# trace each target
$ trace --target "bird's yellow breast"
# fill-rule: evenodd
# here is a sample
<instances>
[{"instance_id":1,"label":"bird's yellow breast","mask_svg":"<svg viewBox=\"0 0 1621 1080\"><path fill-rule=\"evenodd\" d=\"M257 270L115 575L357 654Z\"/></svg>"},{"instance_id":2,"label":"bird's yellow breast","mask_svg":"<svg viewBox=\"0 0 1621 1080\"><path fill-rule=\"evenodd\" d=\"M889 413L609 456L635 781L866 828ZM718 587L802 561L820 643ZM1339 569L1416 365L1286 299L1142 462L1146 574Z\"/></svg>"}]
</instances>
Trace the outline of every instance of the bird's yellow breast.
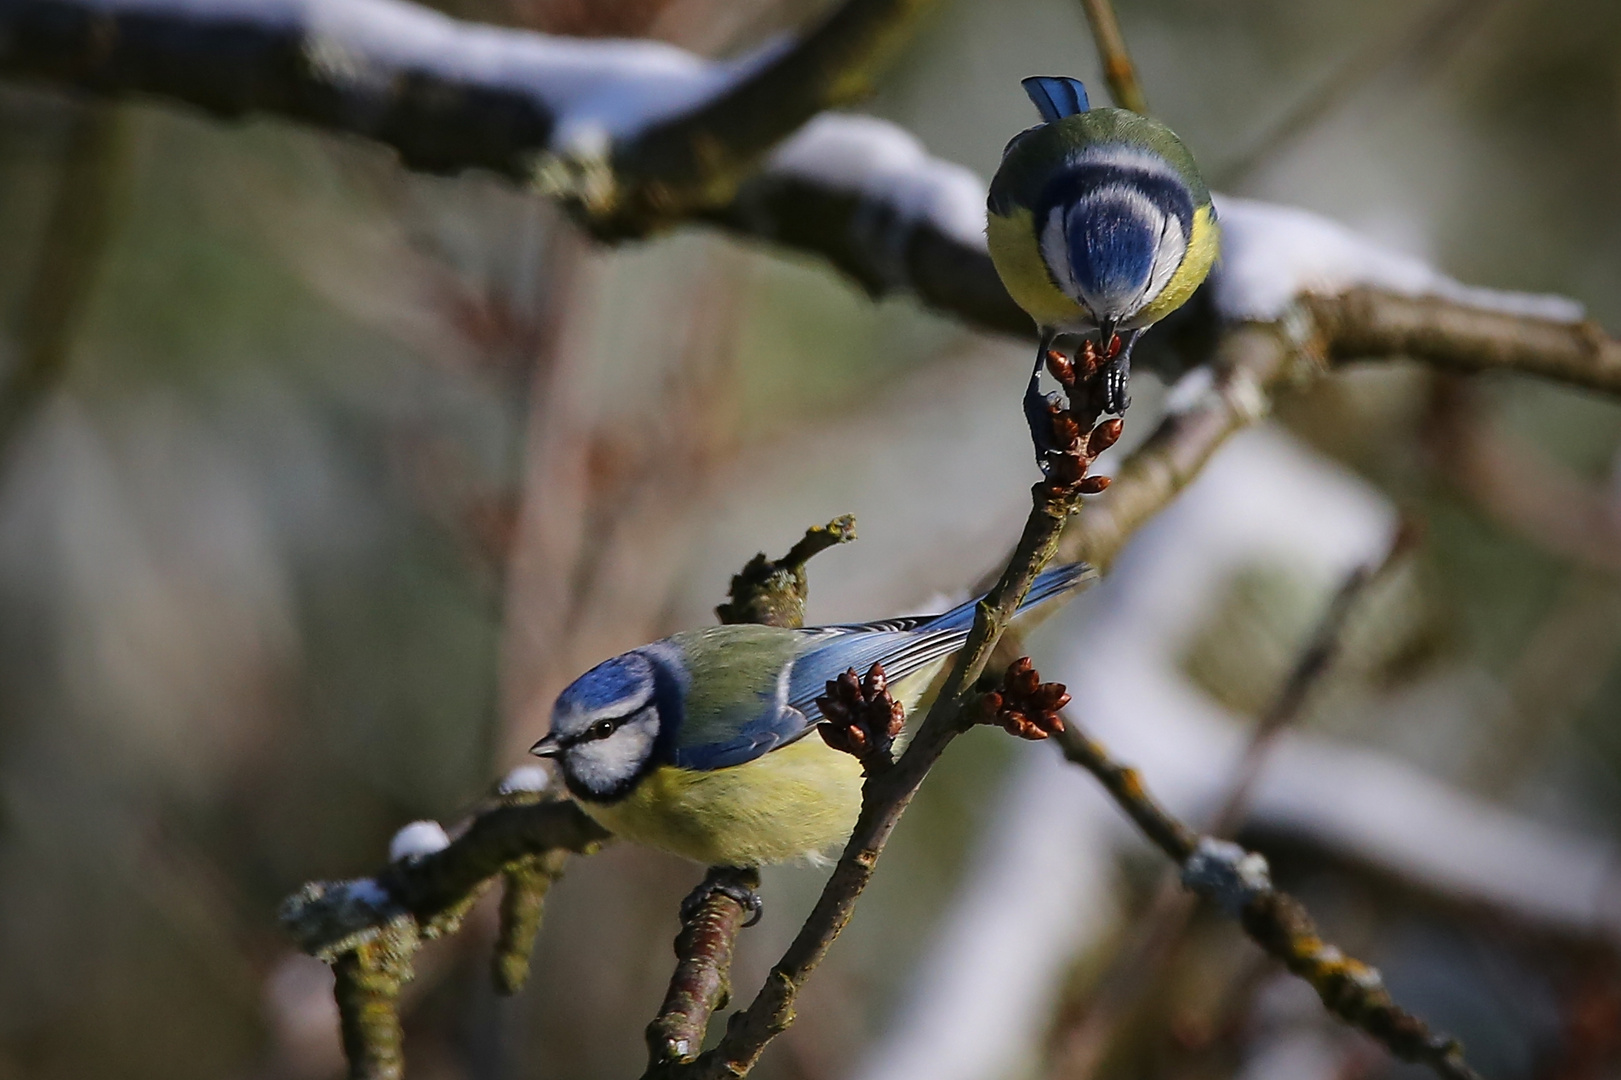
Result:
<instances>
[{"instance_id":1,"label":"bird's yellow breast","mask_svg":"<svg viewBox=\"0 0 1621 1080\"><path fill-rule=\"evenodd\" d=\"M821 854L848 838L860 808L862 779L859 762L849 755L832 750L815 733L739 766L700 772L661 766L645 777L624 800L611 804L580 803L587 813L618 836L709 865L754 866Z\"/></svg>"},{"instance_id":2,"label":"bird's yellow breast","mask_svg":"<svg viewBox=\"0 0 1621 1080\"><path fill-rule=\"evenodd\" d=\"M1039 238L1031 209L1017 205L1009 215L989 214L987 221L987 246L994 265L1011 298L1043 328L1063 328L1090 322L1090 317L1083 308L1059 289L1053 282L1040 250Z\"/></svg>"},{"instance_id":3,"label":"bird's yellow breast","mask_svg":"<svg viewBox=\"0 0 1621 1080\"><path fill-rule=\"evenodd\" d=\"M1218 255L1220 231L1211 205L1205 205L1195 210L1187 249L1182 261L1162 291L1133 318L1132 325L1138 327L1152 325L1185 303L1205 280Z\"/></svg>"}]
</instances>

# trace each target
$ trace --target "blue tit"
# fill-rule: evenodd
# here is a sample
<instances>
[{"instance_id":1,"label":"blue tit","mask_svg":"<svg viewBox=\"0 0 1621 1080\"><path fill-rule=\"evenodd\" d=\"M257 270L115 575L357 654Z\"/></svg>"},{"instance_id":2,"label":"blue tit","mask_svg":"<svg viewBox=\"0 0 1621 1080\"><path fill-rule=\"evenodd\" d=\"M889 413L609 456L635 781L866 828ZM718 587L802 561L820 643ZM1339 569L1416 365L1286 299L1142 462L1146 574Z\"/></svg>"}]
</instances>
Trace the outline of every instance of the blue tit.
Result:
<instances>
[{"instance_id":1,"label":"blue tit","mask_svg":"<svg viewBox=\"0 0 1621 1080\"><path fill-rule=\"evenodd\" d=\"M757 625L725 625L684 632L609 659L579 677L560 694L554 706L551 730L531 751L557 760L568 789L585 812L620 837L714 866L754 867L803 857L816 858L848 837L861 806L861 764L810 735L819 716L814 700L826 692L826 684L850 668L862 673L878 661L888 674L890 691L911 712L947 660L962 646L972 625L976 601L940 614L869 623L791 629ZM1040 574L1020 609L1022 614L1076 588L1091 574L1083 564L1069 564Z\"/></svg>"},{"instance_id":2,"label":"blue tit","mask_svg":"<svg viewBox=\"0 0 1621 1080\"><path fill-rule=\"evenodd\" d=\"M1211 196L1188 149L1168 127L1150 118L1116 108L1090 109L1083 83L1065 77L1032 77L1022 83L1044 122L1019 134L1008 145L989 189L987 237L990 256L1009 295L1036 321L1041 337L1037 366L1058 336L1098 334L1099 354L1107 356L1118 331L1124 343L1105 368L1105 411L1120 414L1128 405L1129 354L1142 330L1183 305L1205 279L1217 256L1220 235Z\"/></svg>"}]
</instances>

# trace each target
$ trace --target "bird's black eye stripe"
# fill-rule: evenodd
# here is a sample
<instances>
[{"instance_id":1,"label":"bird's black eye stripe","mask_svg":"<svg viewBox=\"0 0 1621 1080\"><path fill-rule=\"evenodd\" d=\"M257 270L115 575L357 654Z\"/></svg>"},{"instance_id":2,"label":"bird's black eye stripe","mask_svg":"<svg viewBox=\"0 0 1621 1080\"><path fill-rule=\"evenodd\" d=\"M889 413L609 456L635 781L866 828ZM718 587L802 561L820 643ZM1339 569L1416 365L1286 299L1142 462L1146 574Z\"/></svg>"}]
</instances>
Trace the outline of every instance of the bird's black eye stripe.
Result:
<instances>
[{"instance_id":1,"label":"bird's black eye stripe","mask_svg":"<svg viewBox=\"0 0 1621 1080\"><path fill-rule=\"evenodd\" d=\"M584 734L584 738L588 740L598 740L610 736L617 729L618 721L611 719L602 719L591 724Z\"/></svg>"}]
</instances>

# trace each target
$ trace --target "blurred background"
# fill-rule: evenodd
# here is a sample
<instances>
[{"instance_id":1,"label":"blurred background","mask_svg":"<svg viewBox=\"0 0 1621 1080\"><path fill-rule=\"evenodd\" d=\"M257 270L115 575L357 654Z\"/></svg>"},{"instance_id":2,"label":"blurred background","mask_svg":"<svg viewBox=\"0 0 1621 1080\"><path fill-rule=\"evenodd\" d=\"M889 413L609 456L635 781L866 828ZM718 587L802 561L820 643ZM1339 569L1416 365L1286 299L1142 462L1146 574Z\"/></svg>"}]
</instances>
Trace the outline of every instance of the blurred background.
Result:
<instances>
[{"instance_id":1,"label":"blurred background","mask_svg":"<svg viewBox=\"0 0 1621 1080\"><path fill-rule=\"evenodd\" d=\"M379 150L267 120L226 126L171 107L100 103L0 86L0 904L0 1077L328 1077L342 1073L326 967L293 951L273 918L278 901L307 879L367 873L409 819L457 820L543 730L552 694L599 658L712 617L731 573L758 549L779 555L807 526L854 511L862 537L811 564L811 621L880 617L959 599L1016 536L1032 472L1018 408L1028 344L976 334L901 299L875 303L822 265L694 229L613 251L592 248L550 207L488 178L410 176ZM1346 948L1381 967L1398 999L1462 1038L1492 1080L1621 1076L1621 893L1611 885L1621 797L1621 407L1546 383L1508 377L1467 381L1384 363L1324 380L1222 453L1204 478L1125 553L1114 575L1031 643L1043 673L1071 684L1081 716L1194 821L1222 803L1245 735L1348 569L1382 557L1398 519L1421 538L1368 589L1348 626L1346 655L1269 767L1244 833ZM1197 915L1142 988L1119 988L1165 868L1055 752L981 729L948 753L902 824L868 896L759 1073L762 1078L1243 1077L1287 1080L1418 1075L1340 1028L1222 920ZM1612 331L1621 325L1621 9L1611 0L1120 0L1119 14L1153 109L1187 139L1218 190L1312 208L1474 284L1569 294ZM622 846L573 865L551 897L529 989L508 1001L488 989L489 914L423 954L405 1020L413 1079L635 1076L669 968L676 904L700 869ZM942 0L869 106L987 177L1008 137L1032 121L1018 78L1062 71L1102 85L1076 0ZM734 52L827 7L808 0L458 0L452 14L565 34L658 37L713 56ZM812 901L821 874L791 867L766 875L767 919L744 937L735 985L749 995ZM1151 428L1164 395L1142 377L1125 448Z\"/></svg>"}]
</instances>

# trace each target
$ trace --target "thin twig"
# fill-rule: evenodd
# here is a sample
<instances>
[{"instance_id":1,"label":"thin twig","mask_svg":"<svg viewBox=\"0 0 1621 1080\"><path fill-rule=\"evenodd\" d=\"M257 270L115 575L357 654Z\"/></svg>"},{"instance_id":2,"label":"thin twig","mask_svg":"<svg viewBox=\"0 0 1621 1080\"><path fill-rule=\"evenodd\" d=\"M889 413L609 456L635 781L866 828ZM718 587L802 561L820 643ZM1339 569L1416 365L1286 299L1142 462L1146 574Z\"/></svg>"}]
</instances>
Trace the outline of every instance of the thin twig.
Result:
<instances>
[{"instance_id":1,"label":"thin twig","mask_svg":"<svg viewBox=\"0 0 1621 1080\"><path fill-rule=\"evenodd\" d=\"M1146 99L1139 82L1113 7L1112 0L1080 0L1086 16L1113 100L1120 107L1145 116L1149 112Z\"/></svg>"},{"instance_id":2,"label":"thin twig","mask_svg":"<svg viewBox=\"0 0 1621 1080\"><path fill-rule=\"evenodd\" d=\"M1048 1074L1056 1080L1089 1080L1106 1058L1106 1049L1114 1033L1132 1026L1127 1018L1155 994L1179 949L1194 909L1175 874L1169 874L1157 887L1153 897L1086 1001L1072 1027L1055 1037ZM1403 528L1377 564L1359 564L1344 578L1266 711L1258 718L1218 811L1212 816L1208 834L1222 840L1232 835L1241 824L1255 784L1278 734L1296 724L1314 688L1330 671L1341 648L1348 619L1371 583L1383 575L1410 546L1411 533ZM1119 801L1128 788L1121 777L1126 774L1137 791L1142 786L1134 771L1115 766L1109 769L1109 789ZM1173 838L1178 851L1186 848L1187 836ZM1164 823L1148 818L1148 824L1162 828ZM1133 817L1142 826L1145 819Z\"/></svg>"},{"instance_id":3,"label":"thin twig","mask_svg":"<svg viewBox=\"0 0 1621 1080\"><path fill-rule=\"evenodd\" d=\"M1313 371L1315 347L1302 330L1292 334L1285 329L1293 320L1278 324L1243 324L1224 334L1211 361L1212 384L1184 409L1167 414L1146 440L1121 464L1109 489L1087 503L1087 511L1068 526L1058 553L1064 561L1081 561L1105 570L1133 533L1197 476L1213 453L1232 435L1267 415L1272 390L1300 373Z\"/></svg>"},{"instance_id":4,"label":"thin twig","mask_svg":"<svg viewBox=\"0 0 1621 1080\"><path fill-rule=\"evenodd\" d=\"M1409 83L1421 73L1437 71L1445 55L1455 50L1505 0L1437 0L1389 37L1379 36L1352 55L1232 160L1221 164L1213 174L1212 185L1228 191L1239 187L1266 161L1318 125L1361 88L1383 76L1388 92L1390 82Z\"/></svg>"},{"instance_id":5,"label":"thin twig","mask_svg":"<svg viewBox=\"0 0 1621 1080\"><path fill-rule=\"evenodd\" d=\"M1074 509L1075 497L1068 493L1054 495L1045 482L1033 488L1033 505L1022 536L998 583L979 604L971 633L915 737L895 765L870 777L864 789L862 810L849 841L809 916L751 1004L731 1019L720 1045L699 1057L683 1075L691 1080L716 1080L747 1075L768 1043L792 1023L795 997L848 920L895 825L928 772L949 743L968 725L964 703L1036 575L1054 556L1064 521Z\"/></svg>"},{"instance_id":6,"label":"thin twig","mask_svg":"<svg viewBox=\"0 0 1621 1080\"><path fill-rule=\"evenodd\" d=\"M808 586L805 569L806 562L817 553L856 538L854 516L848 514L834 519L824 526L813 527L780 559L769 561L763 552L755 555L731 581L726 602L716 608L716 614L722 623L755 623L783 627L802 626Z\"/></svg>"},{"instance_id":7,"label":"thin twig","mask_svg":"<svg viewBox=\"0 0 1621 1080\"><path fill-rule=\"evenodd\" d=\"M731 895L714 890L685 921L673 947L678 961L659 1013L646 1029L650 1074L693 1060L701 1049L712 1013L728 1004L731 995L730 972L736 935L745 924L746 910ZM750 891L759 887L758 870L718 866L709 871L707 883L727 883Z\"/></svg>"},{"instance_id":8,"label":"thin twig","mask_svg":"<svg viewBox=\"0 0 1621 1080\"><path fill-rule=\"evenodd\" d=\"M1315 988L1328 1011L1375 1038L1401 1060L1425 1064L1445 1080L1481 1080L1464 1060L1458 1041L1433 1032L1423 1020L1399 1007L1387 992L1377 971L1349 957L1325 941L1300 903L1272 886L1265 859L1226 841L1197 834L1163 808L1146 789L1136 771L1116 762L1069 717L1058 739L1066 758L1093 773L1149 839L1180 867L1183 885L1236 919L1253 942Z\"/></svg>"},{"instance_id":9,"label":"thin twig","mask_svg":"<svg viewBox=\"0 0 1621 1080\"><path fill-rule=\"evenodd\" d=\"M1345 575L1293 664L1277 694L1251 730L1243 754L1229 781L1226 796L1211 820L1208 833L1219 838L1230 838L1242 826L1257 782L1279 734L1298 723L1316 688L1332 670L1342 652L1350 619L1370 587L1386 577L1415 544L1415 531L1404 525L1397 530L1379 561L1359 564Z\"/></svg>"}]
</instances>

